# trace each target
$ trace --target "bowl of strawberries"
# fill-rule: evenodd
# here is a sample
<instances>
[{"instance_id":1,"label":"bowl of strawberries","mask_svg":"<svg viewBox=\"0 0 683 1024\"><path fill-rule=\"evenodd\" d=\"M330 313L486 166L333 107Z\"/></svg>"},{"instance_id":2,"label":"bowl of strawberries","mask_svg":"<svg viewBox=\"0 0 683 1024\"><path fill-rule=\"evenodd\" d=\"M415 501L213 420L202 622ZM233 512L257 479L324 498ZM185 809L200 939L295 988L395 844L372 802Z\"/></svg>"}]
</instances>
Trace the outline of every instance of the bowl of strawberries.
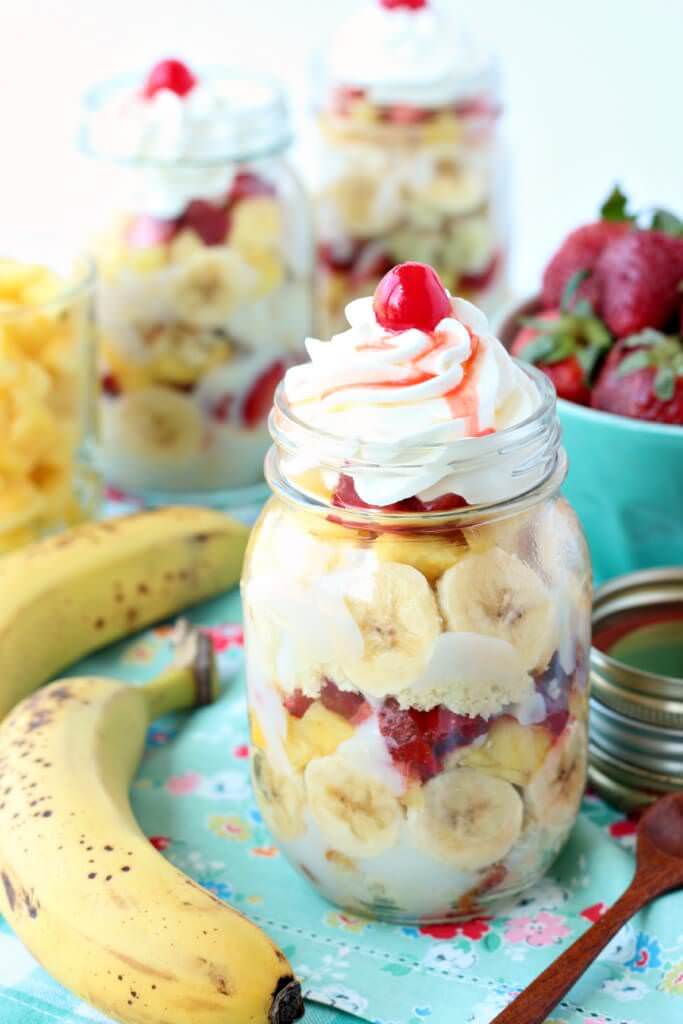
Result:
<instances>
[{"instance_id":1,"label":"bowl of strawberries","mask_svg":"<svg viewBox=\"0 0 683 1024\"><path fill-rule=\"evenodd\" d=\"M499 336L514 355L541 368L555 384L570 469L564 491L580 516L589 541L597 581L637 569L683 563L683 221L669 211L659 209L633 214L623 193L617 187L602 206L600 219L571 231L544 270L540 294L518 306L503 320Z\"/></svg>"}]
</instances>

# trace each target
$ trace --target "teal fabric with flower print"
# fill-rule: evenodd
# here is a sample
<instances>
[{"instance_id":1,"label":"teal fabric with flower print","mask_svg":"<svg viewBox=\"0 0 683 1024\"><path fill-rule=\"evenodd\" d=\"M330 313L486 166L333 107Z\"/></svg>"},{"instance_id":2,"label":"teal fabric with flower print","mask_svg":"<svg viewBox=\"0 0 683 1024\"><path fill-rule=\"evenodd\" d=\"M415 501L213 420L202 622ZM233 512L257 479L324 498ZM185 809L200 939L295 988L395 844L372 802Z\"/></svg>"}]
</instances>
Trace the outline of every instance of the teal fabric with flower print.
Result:
<instances>
[{"instance_id":1,"label":"teal fabric with flower print","mask_svg":"<svg viewBox=\"0 0 683 1024\"><path fill-rule=\"evenodd\" d=\"M633 869L633 824L614 815L596 797L588 797L570 843L546 879L496 917L443 926L401 927L358 918L326 904L280 855L253 802L248 777L248 743L243 682L239 596L235 593L197 609L190 617L210 630L228 686L216 706L155 723L148 733L146 753L132 792L135 814L158 851L222 899L228 900L263 927L292 959L308 998L307 1020L312 1024L352 1024L352 1017L381 1024L487 1024L509 1000L608 907L628 883ZM569 1024L672 1024L683 1019L683 893L665 897L630 924L617 937L551 1018ZM4 925L0 923L0 1023L7 1024L85 1023L106 1020L51 980ZM95 671L138 683L154 675L169 659L167 629L161 628L102 652L72 669L72 674Z\"/></svg>"}]
</instances>

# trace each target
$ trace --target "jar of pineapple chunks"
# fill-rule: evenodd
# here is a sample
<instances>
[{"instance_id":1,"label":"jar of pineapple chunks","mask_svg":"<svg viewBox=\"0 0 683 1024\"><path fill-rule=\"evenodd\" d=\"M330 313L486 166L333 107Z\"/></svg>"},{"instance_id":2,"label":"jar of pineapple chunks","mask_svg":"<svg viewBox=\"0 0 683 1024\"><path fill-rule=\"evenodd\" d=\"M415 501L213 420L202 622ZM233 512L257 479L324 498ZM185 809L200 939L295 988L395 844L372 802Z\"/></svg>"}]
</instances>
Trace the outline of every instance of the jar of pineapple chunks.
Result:
<instances>
[{"instance_id":1,"label":"jar of pineapple chunks","mask_svg":"<svg viewBox=\"0 0 683 1024\"><path fill-rule=\"evenodd\" d=\"M36 246L34 252L21 252L21 246L0 260L0 555L42 536L78 522L96 513L100 496L97 477L90 464L95 433L94 404L95 400L93 300L95 272L89 259L45 261L46 248Z\"/></svg>"},{"instance_id":2,"label":"jar of pineapple chunks","mask_svg":"<svg viewBox=\"0 0 683 1024\"><path fill-rule=\"evenodd\" d=\"M316 88L317 159L313 162L317 203L316 330L326 337L344 328L344 307L353 299L371 292L387 269L403 260L431 263L452 293L471 300L491 314L505 298L508 245L508 158L501 131L502 102L497 61L463 28L461 16L436 0L369 0L340 26L319 61Z\"/></svg>"},{"instance_id":3,"label":"jar of pineapple chunks","mask_svg":"<svg viewBox=\"0 0 683 1024\"><path fill-rule=\"evenodd\" d=\"M256 499L263 490L263 460L268 444L267 417L276 385L302 351L302 339L310 331L312 232L305 195L286 158L291 136L287 104L278 83L225 69L195 73L178 60L165 60L143 75L125 78L97 88L87 99L83 138L86 150L97 158L98 183L106 224L94 243L100 278L97 307L101 346L99 370L101 438L98 461L109 483L154 505L185 500L235 507Z\"/></svg>"}]
</instances>

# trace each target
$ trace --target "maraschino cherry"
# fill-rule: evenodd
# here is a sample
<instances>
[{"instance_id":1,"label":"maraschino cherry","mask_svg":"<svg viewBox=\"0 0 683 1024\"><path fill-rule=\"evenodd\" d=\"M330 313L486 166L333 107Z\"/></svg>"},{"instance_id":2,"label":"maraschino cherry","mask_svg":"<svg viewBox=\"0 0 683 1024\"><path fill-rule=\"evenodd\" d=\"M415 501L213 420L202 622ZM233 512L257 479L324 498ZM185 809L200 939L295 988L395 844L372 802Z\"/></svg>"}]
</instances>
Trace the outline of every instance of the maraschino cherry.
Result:
<instances>
[{"instance_id":1,"label":"maraschino cherry","mask_svg":"<svg viewBox=\"0 0 683 1024\"><path fill-rule=\"evenodd\" d=\"M428 5L428 0L380 0L380 5L387 10L403 9L414 10L420 10Z\"/></svg>"},{"instance_id":2,"label":"maraschino cherry","mask_svg":"<svg viewBox=\"0 0 683 1024\"><path fill-rule=\"evenodd\" d=\"M163 89L168 90L183 98L193 89L197 82L196 77L182 61L175 59L167 59L159 62L152 68L148 75L143 88L143 95L146 99L150 99Z\"/></svg>"},{"instance_id":3,"label":"maraschino cherry","mask_svg":"<svg viewBox=\"0 0 683 1024\"><path fill-rule=\"evenodd\" d=\"M451 303L447 293L434 269L426 264L414 262L407 262L394 267L381 279L374 293L373 308L378 323L387 330L397 332L416 328L430 333L444 317L451 315Z\"/></svg>"}]
</instances>

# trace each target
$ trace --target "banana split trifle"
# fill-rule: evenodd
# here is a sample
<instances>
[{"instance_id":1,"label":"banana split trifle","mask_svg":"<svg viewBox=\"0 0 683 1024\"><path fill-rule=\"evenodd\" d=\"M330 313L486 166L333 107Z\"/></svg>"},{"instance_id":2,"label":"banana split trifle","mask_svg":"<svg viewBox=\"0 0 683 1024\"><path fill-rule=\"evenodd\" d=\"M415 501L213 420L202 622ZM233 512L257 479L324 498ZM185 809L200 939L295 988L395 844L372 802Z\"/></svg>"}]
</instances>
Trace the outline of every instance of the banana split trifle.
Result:
<instances>
[{"instance_id":1,"label":"banana split trifle","mask_svg":"<svg viewBox=\"0 0 683 1024\"><path fill-rule=\"evenodd\" d=\"M431 266L410 262L389 270L372 296L353 301L346 310L350 328L327 341L307 340L310 363L289 370L275 397L267 472L273 495L253 532L243 581L254 786L263 816L292 863L330 900L358 912L400 921L442 921L470 916L537 881L560 850L574 822L584 787L586 762L587 664L590 623L590 571L586 547L574 513L558 492L566 470L551 384L541 373L510 358L475 305L450 295Z\"/></svg>"},{"instance_id":2,"label":"banana split trifle","mask_svg":"<svg viewBox=\"0 0 683 1024\"><path fill-rule=\"evenodd\" d=\"M269 443L266 421L277 382L302 353L300 341L311 328L312 227L304 194L285 157L291 138L286 102L276 82L223 69L197 75L178 60L164 60L143 77L128 78L99 87L88 97L83 137L86 150L99 158L99 194L106 197L107 217L95 245L101 281L97 311L101 336L101 462L111 483L149 500L198 495L205 503L262 481L263 458Z\"/></svg>"},{"instance_id":3,"label":"banana split trifle","mask_svg":"<svg viewBox=\"0 0 683 1024\"><path fill-rule=\"evenodd\" d=\"M369 0L338 28L320 63L317 103L318 151L318 246L317 255L318 329L325 335L343 329L345 305L354 298L368 294L392 265L404 259L422 259L432 264L450 290L491 310L504 294L506 254L507 161L500 130L501 101L496 61L465 31L460 17L438 0Z\"/></svg>"}]
</instances>

